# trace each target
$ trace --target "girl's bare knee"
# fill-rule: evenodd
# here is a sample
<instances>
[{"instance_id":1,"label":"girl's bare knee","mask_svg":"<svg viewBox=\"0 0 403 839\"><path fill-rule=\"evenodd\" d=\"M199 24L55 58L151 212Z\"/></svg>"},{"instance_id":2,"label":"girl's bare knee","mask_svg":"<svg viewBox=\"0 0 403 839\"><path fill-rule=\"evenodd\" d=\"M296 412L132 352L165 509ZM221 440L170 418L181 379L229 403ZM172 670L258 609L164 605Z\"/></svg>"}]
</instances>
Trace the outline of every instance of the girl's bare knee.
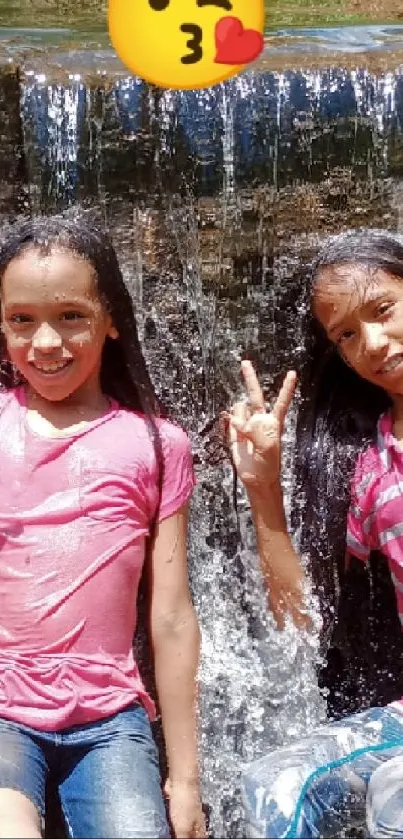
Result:
<instances>
[{"instance_id":1,"label":"girl's bare knee","mask_svg":"<svg viewBox=\"0 0 403 839\"><path fill-rule=\"evenodd\" d=\"M0 789L0 839L22 839L41 839L41 821L40 816L34 804L21 792L10 789Z\"/></svg>"}]
</instances>

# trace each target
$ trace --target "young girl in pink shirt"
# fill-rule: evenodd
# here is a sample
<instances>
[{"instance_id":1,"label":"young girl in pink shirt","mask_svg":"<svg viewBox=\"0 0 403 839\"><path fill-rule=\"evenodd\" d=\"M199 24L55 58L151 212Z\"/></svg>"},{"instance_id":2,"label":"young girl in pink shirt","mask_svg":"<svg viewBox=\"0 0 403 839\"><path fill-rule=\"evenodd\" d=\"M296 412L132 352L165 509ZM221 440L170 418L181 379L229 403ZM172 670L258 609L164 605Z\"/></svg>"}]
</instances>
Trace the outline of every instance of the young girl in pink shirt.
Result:
<instances>
[{"instance_id":1,"label":"young girl in pink shirt","mask_svg":"<svg viewBox=\"0 0 403 839\"><path fill-rule=\"evenodd\" d=\"M248 835L263 837L320 837L337 835L338 831L363 825L365 818L370 837L403 837L403 752L402 645L394 640L403 623L403 239L383 231L365 230L342 233L326 242L311 271L300 279L306 295L301 311L306 311L306 359L299 372L300 394L295 446L295 489L291 512L291 526L299 523L298 545L308 564L323 616L323 641L332 641L333 662L355 646L355 671L351 674L346 702L365 709L324 726L305 739L280 749L252 765L242 779ZM288 617L303 631L309 630L310 620L306 596L305 564L300 561L287 530L280 476L281 437L285 418L296 386L296 373L289 372L272 410L267 412L262 391L250 362L242 364L249 400L235 405L230 420L230 436L235 466L248 491L270 603L280 628ZM353 564L371 560L373 582L379 573L380 555L386 560L395 592L395 602L365 618L365 578ZM362 579L361 601L355 600L355 622L345 607L351 576ZM375 649L383 651L378 674L372 670L372 695L364 694L361 678L371 667L371 653ZM361 646L356 650L359 622L369 630L366 637L361 627ZM381 588L374 586L374 599L379 597Z\"/></svg>"},{"instance_id":2,"label":"young girl in pink shirt","mask_svg":"<svg viewBox=\"0 0 403 839\"><path fill-rule=\"evenodd\" d=\"M150 628L156 683L168 758L168 793L170 822L176 837L204 836L196 755L195 684L199 646L199 630L189 590L186 557L187 506L194 484L189 440L180 428L163 419L141 352L131 298L125 286L114 249L104 232L81 218L41 218L12 226L0 250L1 320L0 417L0 837L40 837L43 824L46 780L50 776L57 787L67 831L71 837L168 837L170 833L161 787L157 750L149 727L156 710L143 684L132 649L138 587L145 560L150 584Z\"/></svg>"}]
</instances>

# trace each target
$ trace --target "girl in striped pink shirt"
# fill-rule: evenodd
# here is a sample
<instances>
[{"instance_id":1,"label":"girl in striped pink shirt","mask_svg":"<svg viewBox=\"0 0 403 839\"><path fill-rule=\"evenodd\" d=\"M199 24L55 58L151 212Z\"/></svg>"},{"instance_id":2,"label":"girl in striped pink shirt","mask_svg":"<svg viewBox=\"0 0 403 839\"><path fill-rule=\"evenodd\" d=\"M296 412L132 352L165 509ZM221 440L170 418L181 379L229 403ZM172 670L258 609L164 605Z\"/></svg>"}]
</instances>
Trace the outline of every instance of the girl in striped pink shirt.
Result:
<instances>
[{"instance_id":1,"label":"girl in striped pink shirt","mask_svg":"<svg viewBox=\"0 0 403 839\"><path fill-rule=\"evenodd\" d=\"M327 240L311 271L300 277L306 315L306 356L299 372L301 394L296 435L295 480L291 525L299 528L299 550L309 558L311 576L321 604L324 641L330 641L326 673L320 679L334 684L329 709L334 716L357 711L323 727L305 740L279 750L251 766L244 776L243 787L249 835L271 837L314 837L335 835L342 828L366 824L372 837L403 837L403 661L400 625L403 621L403 240L389 232L360 229ZM249 493L270 604L280 627L289 616L303 630L310 624L304 591L305 571L287 533L280 478L281 434L296 384L296 373L288 373L274 408L267 414L262 392L250 362L242 363L250 402L235 405L230 420L230 434L235 465ZM381 575L382 562L388 566L387 577Z\"/></svg>"}]
</instances>

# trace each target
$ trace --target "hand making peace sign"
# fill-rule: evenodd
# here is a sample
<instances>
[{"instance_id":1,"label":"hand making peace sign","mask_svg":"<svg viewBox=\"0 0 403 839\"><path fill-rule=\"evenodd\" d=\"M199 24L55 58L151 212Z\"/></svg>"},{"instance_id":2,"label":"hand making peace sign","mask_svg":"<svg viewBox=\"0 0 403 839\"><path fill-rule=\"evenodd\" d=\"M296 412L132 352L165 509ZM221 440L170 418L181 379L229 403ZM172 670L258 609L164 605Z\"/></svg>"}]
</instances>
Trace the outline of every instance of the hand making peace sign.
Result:
<instances>
[{"instance_id":1,"label":"hand making peace sign","mask_svg":"<svg viewBox=\"0 0 403 839\"><path fill-rule=\"evenodd\" d=\"M241 368L248 396L247 401L235 403L227 417L229 425L229 440L234 464L240 479L244 484L248 491L263 489L280 481L281 457L281 444L285 418L291 403L295 391L297 380L296 373L292 371L287 373L277 398L271 410L267 411L263 393L251 361L242 361Z\"/></svg>"}]
</instances>

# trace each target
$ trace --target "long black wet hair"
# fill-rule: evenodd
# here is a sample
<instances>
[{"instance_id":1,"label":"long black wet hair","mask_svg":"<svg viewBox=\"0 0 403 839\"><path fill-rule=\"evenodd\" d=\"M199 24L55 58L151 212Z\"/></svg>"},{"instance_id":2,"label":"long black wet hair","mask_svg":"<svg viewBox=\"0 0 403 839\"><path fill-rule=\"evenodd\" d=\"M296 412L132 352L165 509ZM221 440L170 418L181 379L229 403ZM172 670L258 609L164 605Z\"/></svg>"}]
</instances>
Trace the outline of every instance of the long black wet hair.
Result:
<instances>
[{"instance_id":1,"label":"long black wet hair","mask_svg":"<svg viewBox=\"0 0 403 839\"><path fill-rule=\"evenodd\" d=\"M350 503L350 486L359 452L376 440L378 419L392 404L389 395L380 388L366 381L347 365L315 316L313 304L316 284L322 272L340 266L359 264L368 269L368 282L379 268L403 282L403 239L389 232L375 229L360 229L342 233L327 240L300 282L303 299L299 307L305 314L305 344L302 364L299 368L300 398L296 435L292 523L297 531L300 551L307 557L315 590L319 597L324 621L324 633L331 642L322 684L333 692L332 709L338 714L366 704L388 701L403 692L402 635L390 575L380 569L384 558L371 555L368 572L359 561L352 561L347 571L345 562L347 513Z\"/></svg>"},{"instance_id":2,"label":"long black wet hair","mask_svg":"<svg viewBox=\"0 0 403 839\"><path fill-rule=\"evenodd\" d=\"M64 214L19 220L5 229L0 241L0 285L8 265L25 251L32 248L45 255L57 249L68 251L83 259L92 266L98 294L118 333L117 340L107 337L103 348L101 366L101 388L104 394L116 399L121 406L144 414L154 448L158 471L158 486L161 491L163 472L163 457L162 446L156 420L163 412L155 392L141 349L132 299L125 284L114 247L105 229L86 214L70 210ZM8 359L4 337L0 335L0 388L7 389L21 384L21 376Z\"/></svg>"}]
</instances>

